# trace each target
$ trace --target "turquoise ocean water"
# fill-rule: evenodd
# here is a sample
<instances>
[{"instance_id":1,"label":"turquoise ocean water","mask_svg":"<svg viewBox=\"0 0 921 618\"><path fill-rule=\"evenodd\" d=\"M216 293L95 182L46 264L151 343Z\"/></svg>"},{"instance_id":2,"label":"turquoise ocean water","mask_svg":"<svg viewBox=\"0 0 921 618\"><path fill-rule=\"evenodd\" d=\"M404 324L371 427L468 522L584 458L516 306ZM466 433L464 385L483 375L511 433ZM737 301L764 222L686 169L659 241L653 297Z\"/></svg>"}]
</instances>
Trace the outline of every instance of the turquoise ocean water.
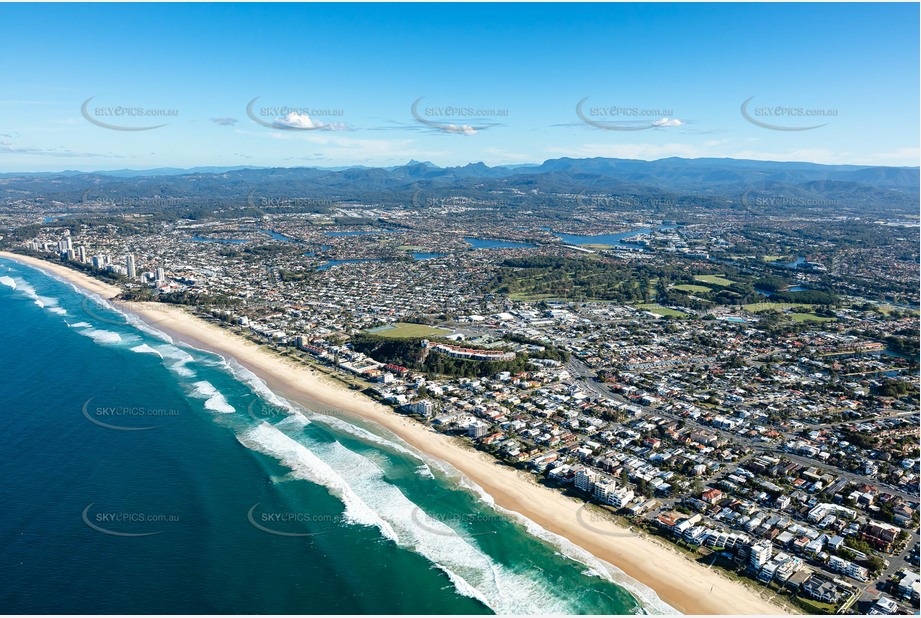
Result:
<instances>
[{"instance_id":1,"label":"turquoise ocean water","mask_svg":"<svg viewBox=\"0 0 921 618\"><path fill-rule=\"evenodd\" d=\"M529 523L492 507L477 489L371 424L317 414L281 399L235 362L173 342L168 336L36 269L0 258L0 506L0 605L6 613L386 613L450 614L511 613L591 613L624 614L662 611L665 606L613 570Z\"/></svg>"}]
</instances>

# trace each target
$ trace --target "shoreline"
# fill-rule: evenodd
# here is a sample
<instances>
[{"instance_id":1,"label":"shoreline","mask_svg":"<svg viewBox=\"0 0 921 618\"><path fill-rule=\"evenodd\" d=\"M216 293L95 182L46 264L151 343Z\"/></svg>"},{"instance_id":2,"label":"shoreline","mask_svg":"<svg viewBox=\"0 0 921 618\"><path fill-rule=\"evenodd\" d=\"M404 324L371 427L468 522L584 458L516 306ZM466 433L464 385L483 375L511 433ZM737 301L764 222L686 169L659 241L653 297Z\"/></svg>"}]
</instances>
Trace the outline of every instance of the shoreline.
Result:
<instances>
[{"instance_id":1,"label":"shoreline","mask_svg":"<svg viewBox=\"0 0 921 618\"><path fill-rule=\"evenodd\" d=\"M345 386L315 369L285 358L225 329L197 317L181 307L156 303L116 302L119 307L185 344L234 359L265 382L271 390L320 413L345 413L379 425L422 453L447 464L478 486L493 499L497 506L522 516L614 567L642 586L647 587L673 609L686 614L778 615L791 613L789 609L766 598L769 592L761 593L691 560L662 541L639 535L606 518L594 518L587 524L583 501L565 496L559 491L540 485L529 475L504 465L457 439L440 434ZM45 270L77 286L108 299L114 298L121 290L66 267L31 257L0 251L0 256ZM629 582L619 583L641 601L649 601Z\"/></svg>"},{"instance_id":2,"label":"shoreline","mask_svg":"<svg viewBox=\"0 0 921 618\"><path fill-rule=\"evenodd\" d=\"M72 284L82 288L107 300L113 298L122 292L120 288L114 285L102 282L88 275L62 265L30 256L17 254L6 251L0 251L0 256L38 269L54 275Z\"/></svg>"}]
</instances>

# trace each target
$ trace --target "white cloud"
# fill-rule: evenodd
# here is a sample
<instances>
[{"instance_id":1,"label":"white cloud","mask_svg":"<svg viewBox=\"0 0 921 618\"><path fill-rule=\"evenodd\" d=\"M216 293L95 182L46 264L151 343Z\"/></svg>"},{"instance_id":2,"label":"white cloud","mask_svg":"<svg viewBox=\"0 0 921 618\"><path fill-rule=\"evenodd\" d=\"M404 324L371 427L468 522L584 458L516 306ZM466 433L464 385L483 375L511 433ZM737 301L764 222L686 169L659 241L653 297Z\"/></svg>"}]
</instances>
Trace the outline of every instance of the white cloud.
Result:
<instances>
[{"instance_id":1,"label":"white cloud","mask_svg":"<svg viewBox=\"0 0 921 618\"><path fill-rule=\"evenodd\" d=\"M280 128L285 128L309 130L343 130L348 129L344 123L324 123L320 121L313 120L306 114L301 114L294 112L290 112L285 117L274 120L274 124Z\"/></svg>"},{"instance_id":2,"label":"white cloud","mask_svg":"<svg viewBox=\"0 0 921 618\"><path fill-rule=\"evenodd\" d=\"M469 125L460 125L449 124L438 126L439 130L446 132L467 135L475 135L479 132L473 127Z\"/></svg>"},{"instance_id":3,"label":"white cloud","mask_svg":"<svg viewBox=\"0 0 921 618\"><path fill-rule=\"evenodd\" d=\"M676 127L681 126L685 124L684 122L676 118L669 118L665 117L661 119L652 123L653 127Z\"/></svg>"}]
</instances>

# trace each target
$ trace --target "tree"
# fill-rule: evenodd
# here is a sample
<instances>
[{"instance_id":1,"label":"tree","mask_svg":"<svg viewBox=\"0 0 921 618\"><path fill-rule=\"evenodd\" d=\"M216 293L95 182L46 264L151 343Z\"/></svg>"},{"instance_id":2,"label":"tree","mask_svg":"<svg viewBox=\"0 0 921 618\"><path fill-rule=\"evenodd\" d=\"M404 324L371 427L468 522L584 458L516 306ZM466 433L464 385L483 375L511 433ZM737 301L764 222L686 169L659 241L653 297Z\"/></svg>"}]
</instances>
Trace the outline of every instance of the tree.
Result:
<instances>
[{"instance_id":1,"label":"tree","mask_svg":"<svg viewBox=\"0 0 921 618\"><path fill-rule=\"evenodd\" d=\"M881 573L886 567L885 560L875 555L869 557L866 562L868 570L874 575Z\"/></svg>"},{"instance_id":2,"label":"tree","mask_svg":"<svg viewBox=\"0 0 921 618\"><path fill-rule=\"evenodd\" d=\"M695 478L691 485L691 492L694 494L699 496L703 491L703 487L699 478Z\"/></svg>"}]
</instances>

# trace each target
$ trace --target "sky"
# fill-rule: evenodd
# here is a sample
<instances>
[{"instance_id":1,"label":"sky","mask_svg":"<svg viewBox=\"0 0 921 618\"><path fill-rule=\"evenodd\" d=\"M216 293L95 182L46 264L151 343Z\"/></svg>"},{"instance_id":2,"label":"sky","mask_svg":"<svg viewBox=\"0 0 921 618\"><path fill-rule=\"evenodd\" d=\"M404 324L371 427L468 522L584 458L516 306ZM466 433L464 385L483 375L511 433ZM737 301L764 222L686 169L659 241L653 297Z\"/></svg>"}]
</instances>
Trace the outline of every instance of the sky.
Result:
<instances>
[{"instance_id":1,"label":"sky","mask_svg":"<svg viewBox=\"0 0 921 618\"><path fill-rule=\"evenodd\" d=\"M840 164L917 166L919 162L919 4L235 4L0 4L0 172L137 169L210 166L312 167L401 165L412 159L447 166L481 162L491 165L535 163L558 157L609 157L651 160L669 157L717 157Z\"/></svg>"}]
</instances>

